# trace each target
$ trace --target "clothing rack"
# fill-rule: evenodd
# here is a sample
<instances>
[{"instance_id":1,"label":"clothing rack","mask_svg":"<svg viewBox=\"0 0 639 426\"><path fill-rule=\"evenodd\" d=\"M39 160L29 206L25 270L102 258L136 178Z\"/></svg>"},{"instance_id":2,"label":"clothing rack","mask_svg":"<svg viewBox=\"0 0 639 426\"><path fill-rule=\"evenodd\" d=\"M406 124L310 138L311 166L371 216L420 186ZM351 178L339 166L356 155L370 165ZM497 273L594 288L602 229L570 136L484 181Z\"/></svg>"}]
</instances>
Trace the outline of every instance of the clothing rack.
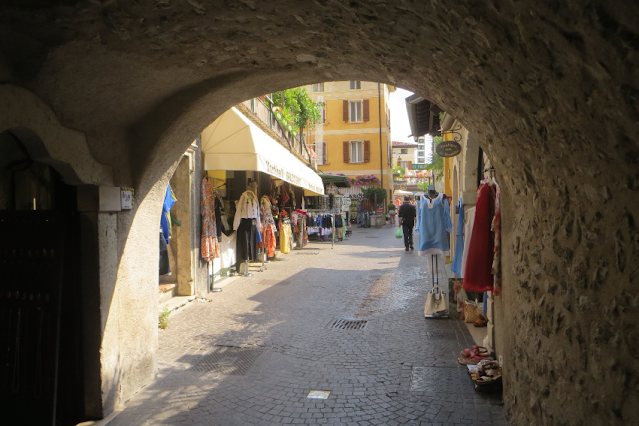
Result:
<instances>
[{"instance_id":1,"label":"clothing rack","mask_svg":"<svg viewBox=\"0 0 639 426\"><path fill-rule=\"evenodd\" d=\"M309 213L313 213L325 215L329 215L331 218L331 248L334 249L335 237L335 216L338 214L343 214L341 210L337 209L328 209L330 210L322 209L307 209L306 212Z\"/></svg>"}]
</instances>

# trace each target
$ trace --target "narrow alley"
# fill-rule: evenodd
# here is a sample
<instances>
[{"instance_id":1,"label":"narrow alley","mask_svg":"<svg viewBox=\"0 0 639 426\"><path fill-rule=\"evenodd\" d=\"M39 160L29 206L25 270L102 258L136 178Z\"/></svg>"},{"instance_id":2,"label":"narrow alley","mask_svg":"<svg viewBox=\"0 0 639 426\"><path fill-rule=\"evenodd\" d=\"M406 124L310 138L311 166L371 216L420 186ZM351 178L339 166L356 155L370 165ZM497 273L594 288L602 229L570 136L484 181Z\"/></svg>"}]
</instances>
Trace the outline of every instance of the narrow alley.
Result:
<instances>
[{"instance_id":1,"label":"narrow alley","mask_svg":"<svg viewBox=\"0 0 639 426\"><path fill-rule=\"evenodd\" d=\"M353 228L352 236L331 249L330 243L312 243L269 264L267 271L253 273L252 277L235 279L219 293L211 293L172 314L168 329L159 334L159 374L157 380L128 401L125 408L111 416L108 425L221 425L338 424L361 425L445 425L452 424L505 425L500 397L475 392L465 366L458 364L459 351L474 344L465 322L451 319L424 319L423 308L432 281L425 258L403 250L402 241L394 238L395 228L387 224L380 229ZM360 329L340 330L331 327L340 319L365 321ZM328 399L309 399L311 390L330 391ZM440 279L448 283L442 270Z\"/></svg>"}]
</instances>

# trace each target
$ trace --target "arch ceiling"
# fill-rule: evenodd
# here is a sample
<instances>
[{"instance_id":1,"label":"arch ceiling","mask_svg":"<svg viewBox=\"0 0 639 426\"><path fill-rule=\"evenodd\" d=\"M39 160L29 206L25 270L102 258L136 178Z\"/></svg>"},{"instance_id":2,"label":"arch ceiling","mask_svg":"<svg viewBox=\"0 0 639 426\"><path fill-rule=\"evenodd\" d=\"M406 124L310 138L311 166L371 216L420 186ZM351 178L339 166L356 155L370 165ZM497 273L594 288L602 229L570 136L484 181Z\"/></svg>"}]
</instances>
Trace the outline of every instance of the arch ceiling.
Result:
<instances>
[{"instance_id":1,"label":"arch ceiling","mask_svg":"<svg viewBox=\"0 0 639 426\"><path fill-rule=\"evenodd\" d=\"M506 313L519 317L510 335L512 362L519 376L506 386L511 416L523 424L540 423L540 417L571 425L609 414L616 403L619 416L632 416L632 408L619 402L625 390L592 382L593 364L582 365L584 357L610 358L614 377L639 379L632 367L634 350L624 346L624 336L614 329L613 343L605 347L597 336L610 336L610 323L635 321L637 308L619 295L637 293L628 274L639 251L633 213L638 206L639 172L639 56L639 3L626 1L594 1L492 0L481 2L462 0L345 2L327 0L303 1L110 0L83 2L33 0L29 2L2 2L0 17L0 81L24 86L47 102L64 126L85 132L92 153L99 162L115 166L117 184L139 183L143 193L164 174L201 130L232 105L255 95L314 82L353 79L384 82L412 90L464 122L499 169L505 193L504 208L506 218L504 264L512 265L505 277L513 289L503 295L516 307ZM575 383L581 383L582 406L572 414L561 407L576 402ZM593 312L607 313L593 325L585 307ZM620 284L610 293L598 293L614 283ZM562 378L538 379L552 371ZM527 403L542 394L541 402Z\"/></svg>"}]
</instances>

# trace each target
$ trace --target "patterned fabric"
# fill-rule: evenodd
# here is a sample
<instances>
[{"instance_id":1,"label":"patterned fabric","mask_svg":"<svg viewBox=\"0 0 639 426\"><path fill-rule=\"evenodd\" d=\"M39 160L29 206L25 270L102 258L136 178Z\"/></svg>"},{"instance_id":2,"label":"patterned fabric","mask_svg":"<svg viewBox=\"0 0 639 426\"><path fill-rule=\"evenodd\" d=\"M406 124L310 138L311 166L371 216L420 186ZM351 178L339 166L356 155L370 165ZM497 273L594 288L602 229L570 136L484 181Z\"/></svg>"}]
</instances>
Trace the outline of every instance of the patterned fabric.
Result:
<instances>
[{"instance_id":1,"label":"patterned fabric","mask_svg":"<svg viewBox=\"0 0 639 426\"><path fill-rule=\"evenodd\" d=\"M201 196L202 214L203 218L202 223L201 250L202 258L208 262L220 257L220 250L217 235L215 208L215 190L213 186L205 176L202 182L202 192Z\"/></svg>"},{"instance_id":2,"label":"patterned fabric","mask_svg":"<svg viewBox=\"0 0 639 426\"><path fill-rule=\"evenodd\" d=\"M277 244L275 234L275 225L272 223L268 223L265 227L264 245L267 250L267 256L272 258L275 254L276 244Z\"/></svg>"},{"instance_id":3,"label":"patterned fabric","mask_svg":"<svg viewBox=\"0 0 639 426\"><path fill-rule=\"evenodd\" d=\"M264 195L260 201L260 206L262 217L262 223L268 223L275 224L274 219L272 213L272 204L270 201L268 196Z\"/></svg>"}]
</instances>

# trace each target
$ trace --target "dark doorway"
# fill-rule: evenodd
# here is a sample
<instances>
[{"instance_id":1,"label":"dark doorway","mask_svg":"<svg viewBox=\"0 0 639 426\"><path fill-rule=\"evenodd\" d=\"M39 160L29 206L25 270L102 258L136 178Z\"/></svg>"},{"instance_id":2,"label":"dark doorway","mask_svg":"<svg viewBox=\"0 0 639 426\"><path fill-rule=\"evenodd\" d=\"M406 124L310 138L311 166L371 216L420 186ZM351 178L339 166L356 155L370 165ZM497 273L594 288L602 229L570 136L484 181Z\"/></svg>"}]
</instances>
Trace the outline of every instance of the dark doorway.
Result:
<instances>
[{"instance_id":1,"label":"dark doorway","mask_svg":"<svg viewBox=\"0 0 639 426\"><path fill-rule=\"evenodd\" d=\"M74 425L83 420L83 379L81 302L78 215L76 209L76 188L65 184L57 171L45 163L33 161L18 137L7 131L0 134L0 276L0 317L2 324L0 335L0 401L2 416L7 424L24 425Z\"/></svg>"}]
</instances>

